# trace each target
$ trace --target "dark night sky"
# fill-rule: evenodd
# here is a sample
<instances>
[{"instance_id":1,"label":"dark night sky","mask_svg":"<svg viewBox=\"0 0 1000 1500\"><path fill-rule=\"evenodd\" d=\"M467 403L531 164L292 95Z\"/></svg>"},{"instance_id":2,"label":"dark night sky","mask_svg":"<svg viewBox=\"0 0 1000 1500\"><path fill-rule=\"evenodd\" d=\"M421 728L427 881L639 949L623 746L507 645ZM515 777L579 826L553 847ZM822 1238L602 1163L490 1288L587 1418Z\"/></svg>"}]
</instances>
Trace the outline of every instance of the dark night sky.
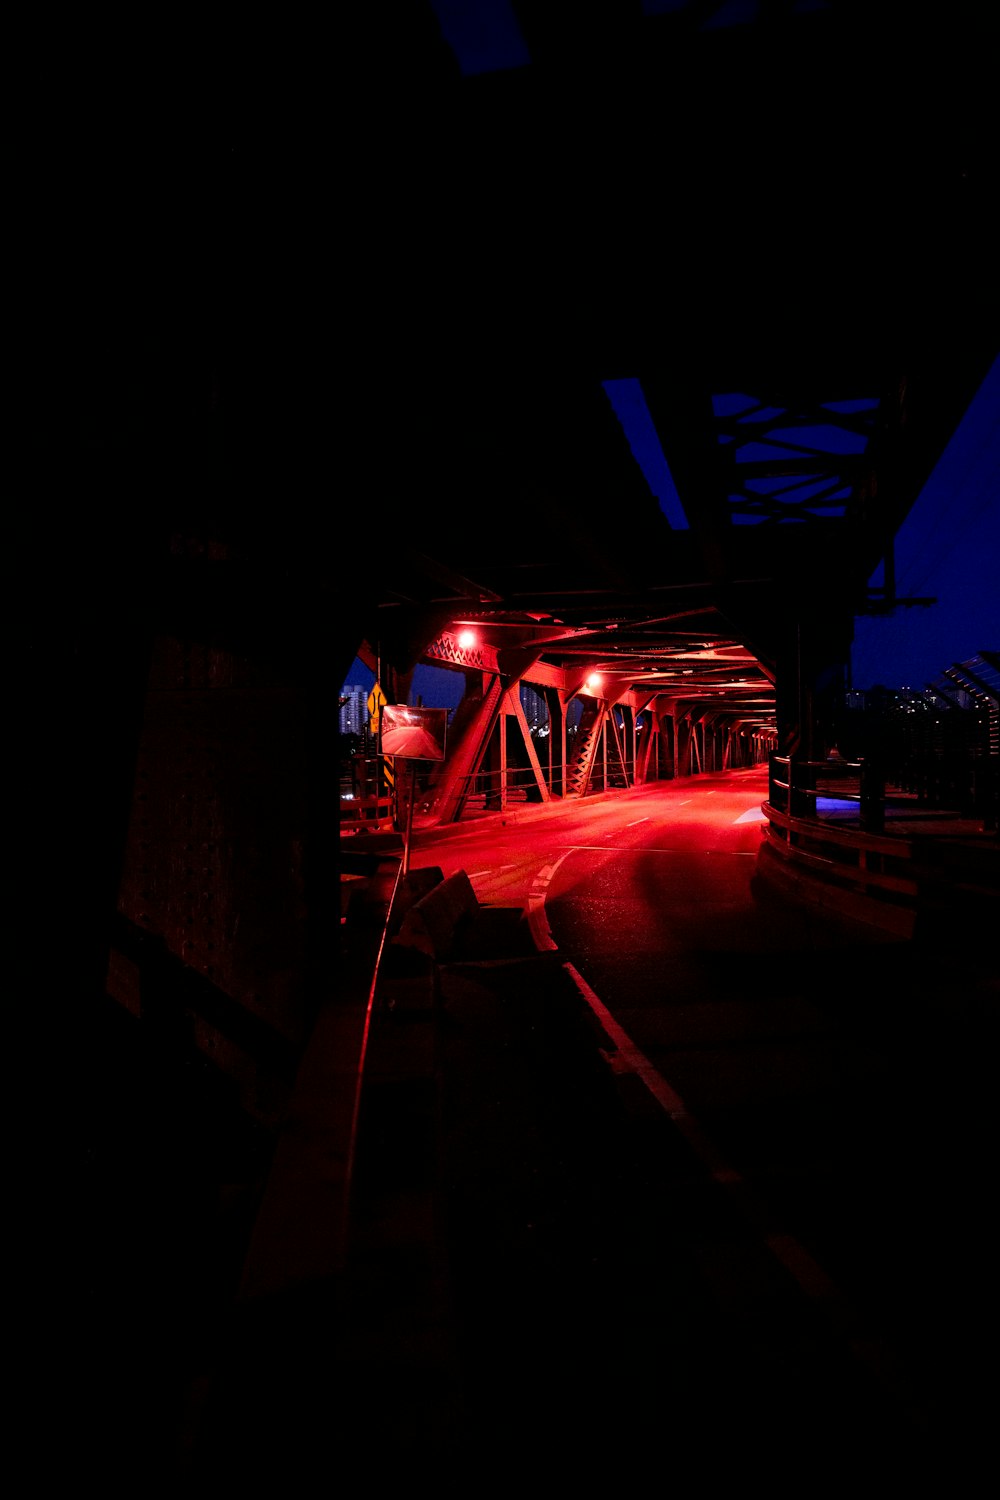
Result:
<instances>
[{"instance_id":1,"label":"dark night sky","mask_svg":"<svg viewBox=\"0 0 1000 1500\"><path fill-rule=\"evenodd\" d=\"M921 688L940 677L944 669L986 650L1000 650L1000 362L998 358L902 527L896 539L896 586L899 597L933 597L938 602L928 607L900 608L892 616L860 618L856 623L851 665L853 687L863 690L875 686Z\"/></svg>"}]
</instances>

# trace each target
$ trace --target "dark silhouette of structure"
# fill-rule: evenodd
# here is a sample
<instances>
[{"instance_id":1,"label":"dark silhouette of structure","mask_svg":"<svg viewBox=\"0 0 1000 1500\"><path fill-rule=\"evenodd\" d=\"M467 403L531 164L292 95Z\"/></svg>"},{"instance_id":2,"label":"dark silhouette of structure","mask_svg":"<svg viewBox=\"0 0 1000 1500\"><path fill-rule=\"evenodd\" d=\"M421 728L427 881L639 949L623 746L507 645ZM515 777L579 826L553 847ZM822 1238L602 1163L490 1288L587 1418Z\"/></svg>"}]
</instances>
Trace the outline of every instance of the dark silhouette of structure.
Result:
<instances>
[{"instance_id":1,"label":"dark silhouette of structure","mask_svg":"<svg viewBox=\"0 0 1000 1500\"><path fill-rule=\"evenodd\" d=\"M341 910L336 698L354 656L367 651L401 703L413 668L470 622L488 654L455 663L493 676L498 697L524 678L571 697L594 664L635 715L656 698L771 735L777 751L818 758L822 693L843 667L857 613L892 606L891 541L997 353L992 22L980 7L869 10L839 3L804 17L779 4L740 29L701 29L710 7L599 6L584 19L529 3L514 6L530 62L466 75L431 6L348 7L322 45L243 32L137 40L131 68L109 70L99 37L48 54L25 220L37 230L38 321L21 375L29 416L17 434L11 565L16 919L19 1116L29 1152L22 1238L40 1285L28 1340L29 1380L85 1468L105 1456L170 1472L162 1445L228 1315L273 1147L318 1017L347 983L333 915ZM611 399L640 396L677 489L679 511L661 505ZM872 601L866 581L886 558L887 594Z\"/></svg>"}]
</instances>

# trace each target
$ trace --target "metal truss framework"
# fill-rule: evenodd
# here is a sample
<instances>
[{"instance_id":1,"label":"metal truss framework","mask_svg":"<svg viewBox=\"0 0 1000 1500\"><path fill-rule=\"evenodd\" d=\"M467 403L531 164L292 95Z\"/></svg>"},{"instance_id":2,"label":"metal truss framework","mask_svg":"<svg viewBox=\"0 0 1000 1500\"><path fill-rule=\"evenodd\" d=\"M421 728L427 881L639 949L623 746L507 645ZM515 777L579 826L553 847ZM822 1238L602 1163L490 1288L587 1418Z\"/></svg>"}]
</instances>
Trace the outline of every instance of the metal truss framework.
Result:
<instances>
[{"instance_id":1,"label":"metal truss framework","mask_svg":"<svg viewBox=\"0 0 1000 1500\"><path fill-rule=\"evenodd\" d=\"M357 415L371 461L361 470L366 493L396 496L384 558L371 578L350 584L349 612L358 636L404 679L421 660L498 674L496 713L512 684L534 681L568 702L597 671L604 702L729 732L771 736L784 751L813 752L817 699L847 663L856 616L894 609L893 541L1000 349L996 280L986 252L995 161L986 72L990 22L967 5L921 20L910 8L754 6L602 4L583 13L520 0L508 8L517 48L477 54L447 6L410 31L376 95L401 153L390 183L402 196L364 198L386 243L397 242L400 203L418 224L396 278L381 278L371 304L384 338L357 351L380 396ZM364 555L364 523L348 526L348 555ZM475 660L457 644L462 628L476 632Z\"/></svg>"}]
</instances>

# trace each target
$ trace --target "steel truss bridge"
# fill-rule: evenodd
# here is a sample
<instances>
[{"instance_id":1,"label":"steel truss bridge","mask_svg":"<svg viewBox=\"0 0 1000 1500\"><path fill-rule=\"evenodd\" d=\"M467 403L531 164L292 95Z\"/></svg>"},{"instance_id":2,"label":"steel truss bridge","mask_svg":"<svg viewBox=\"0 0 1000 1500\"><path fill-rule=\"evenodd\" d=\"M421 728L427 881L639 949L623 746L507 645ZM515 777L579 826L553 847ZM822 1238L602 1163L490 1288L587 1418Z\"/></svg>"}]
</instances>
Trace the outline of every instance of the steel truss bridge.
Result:
<instances>
[{"instance_id":1,"label":"steel truss bridge","mask_svg":"<svg viewBox=\"0 0 1000 1500\"><path fill-rule=\"evenodd\" d=\"M29 339L13 368L28 415L12 423L11 600L16 981L12 989L21 1114L38 1155L28 1213L39 1255L32 1348L83 1351L64 1363L66 1450L106 1465L109 1411L122 1471L148 1465L229 1313L223 1275L277 1138L304 1143L309 1228L343 1234L326 1117L304 1138L288 1105L297 1078L349 1125L370 979L336 941L340 820L335 789L337 690L362 652L400 703L421 662L466 672L468 731L454 733L440 815L454 816L462 778L532 682L563 715L598 670L605 730L616 707L703 746L750 737L816 759L823 693L845 662L858 615L897 608L892 544L1000 349L995 13L977 0L944 5L618 0L575 6L510 0L506 49L477 55L449 27L460 6L392 2L327 8L320 41L297 29L289 56L271 17L105 37L94 15L18 58L32 104L17 140L30 200L16 218L30 247ZM314 1411L316 1327L296 1351L246 1368L307 1374ZM168 1323L190 1348L165 1372L158 1357ZM182 1241L213 1262L177 1275ZM307 1065L318 1054L330 1075L317 1090ZM114 1348L95 1377L88 1350Z\"/></svg>"},{"instance_id":2,"label":"steel truss bridge","mask_svg":"<svg viewBox=\"0 0 1000 1500\"><path fill-rule=\"evenodd\" d=\"M453 818L502 718L520 724L516 685L531 683L550 703L563 796L589 786L587 766L565 753L565 710L595 671L602 685L587 698L586 740L644 775L659 731L669 731L668 760L683 769L768 747L810 758L821 754L821 695L843 677L857 616L924 603L895 595L893 541L1000 348L986 216L995 174L981 58L991 27L966 6L917 21L908 11L832 3L802 15L794 5L749 7L730 25L717 5L598 5L584 20L529 1L504 8L511 30L487 52L440 8L416 9L404 34L371 42L370 107L385 132L350 207L364 226L345 286L361 285L364 312L346 321L341 404L360 461L341 497L343 664L358 650L402 703L417 663L447 664L466 672L468 691L435 806Z\"/></svg>"}]
</instances>

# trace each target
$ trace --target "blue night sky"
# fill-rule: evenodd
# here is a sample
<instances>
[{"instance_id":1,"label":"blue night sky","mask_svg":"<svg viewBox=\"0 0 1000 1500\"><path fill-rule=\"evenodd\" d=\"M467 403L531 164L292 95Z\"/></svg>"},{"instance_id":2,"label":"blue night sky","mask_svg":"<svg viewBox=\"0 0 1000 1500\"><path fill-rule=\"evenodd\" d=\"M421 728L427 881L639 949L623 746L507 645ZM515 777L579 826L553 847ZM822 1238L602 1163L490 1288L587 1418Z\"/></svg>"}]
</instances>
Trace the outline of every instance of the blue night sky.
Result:
<instances>
[{"instance_id":1,"label":"blue night sky","mask_svg":"<svg viewBox=\"0 0 1000 1500\"><path fill-rule=\"evenodd\" d=\"M985 650L1000 649L1000 430L1000 358L978 392L896 538L896 597L935 598L933 606L900 607L890 616L857 618L851 658L852 685L861 690L876 686L924 688L956 662L965 661ZM619 380L605 387L650 486L673 527L683 529L688 524L637 381ZM873 587L882 585L881 569L870 581Z\"/></svg>"},{"instance_id":2,"label":"blue night sky","mask_svg":"<svg viewBox=\"0 0 1000 1500\"><path fill-rule=\"evenodd\" d=\"M898 596L935 597L934 606L899 609L892 616L858 618L851 661L853 686L861 690L876 686L921 688L940 677L945 668L988 650L1000 650L1000 358L987 377L896 538L896 586Z\"/></svg>"}]
</instances>

